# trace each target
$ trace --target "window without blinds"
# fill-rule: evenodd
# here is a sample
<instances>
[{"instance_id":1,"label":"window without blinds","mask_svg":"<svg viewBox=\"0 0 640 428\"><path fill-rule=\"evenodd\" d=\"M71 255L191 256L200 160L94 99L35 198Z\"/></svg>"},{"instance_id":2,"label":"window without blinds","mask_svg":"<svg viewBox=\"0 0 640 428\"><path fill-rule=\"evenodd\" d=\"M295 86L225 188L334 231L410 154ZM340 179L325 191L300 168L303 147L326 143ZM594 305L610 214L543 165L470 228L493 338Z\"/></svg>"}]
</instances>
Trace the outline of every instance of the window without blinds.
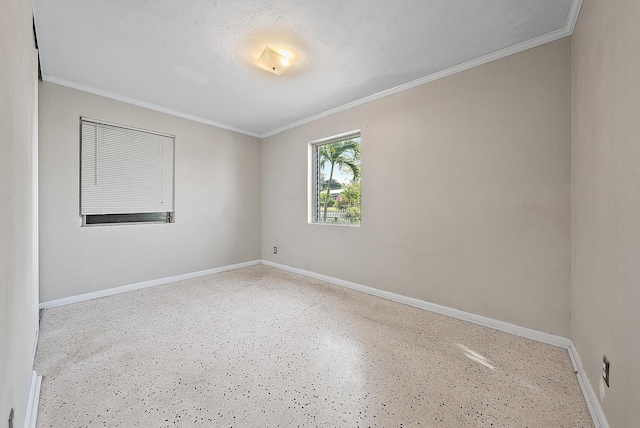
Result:
<instances>
[{"instance_id":1,"label":"window without blinds","mask_svg":"<svg viewBox=\"0 0 640 428\"><path fill-rule=\"evenodd\" d=\"M361 219L361 137L359 132L354 132L310 143L311 153L311 202L309 219L311 223L320 224L360 226Z\"/></svg>"},{"instance_id":2,"label":"window without blinds","mask_svg":"<svg viewBox=\"0 0 640 428\"><path fill-rule=\"evenodd\" d=\"M174 207L174 136L167 135L81 118L81 183L80 212L84 219L84 225L95 224L154 222L172 222Z\"/></svg>"}]
</instances>

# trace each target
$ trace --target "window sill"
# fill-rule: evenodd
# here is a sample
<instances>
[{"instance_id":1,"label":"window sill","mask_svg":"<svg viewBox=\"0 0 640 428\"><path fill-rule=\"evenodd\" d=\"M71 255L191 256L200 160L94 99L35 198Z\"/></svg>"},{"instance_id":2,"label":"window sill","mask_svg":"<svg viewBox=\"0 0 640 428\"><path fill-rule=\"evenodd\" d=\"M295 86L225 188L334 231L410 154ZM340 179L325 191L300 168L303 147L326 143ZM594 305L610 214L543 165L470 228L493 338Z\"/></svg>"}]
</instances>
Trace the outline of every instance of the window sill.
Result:
<instances>
[{"instance_id":1,"label":"window sill","mask_svg":"<svg viewBox=\"0 0 640 428\"><path fill-rule=\"evenodd\" d=\"M326 226L341 227L360 228L362 224L354 224L334 223L314 222L308 222L308 224L313 225Z\"/></svg>"}]
</instances>

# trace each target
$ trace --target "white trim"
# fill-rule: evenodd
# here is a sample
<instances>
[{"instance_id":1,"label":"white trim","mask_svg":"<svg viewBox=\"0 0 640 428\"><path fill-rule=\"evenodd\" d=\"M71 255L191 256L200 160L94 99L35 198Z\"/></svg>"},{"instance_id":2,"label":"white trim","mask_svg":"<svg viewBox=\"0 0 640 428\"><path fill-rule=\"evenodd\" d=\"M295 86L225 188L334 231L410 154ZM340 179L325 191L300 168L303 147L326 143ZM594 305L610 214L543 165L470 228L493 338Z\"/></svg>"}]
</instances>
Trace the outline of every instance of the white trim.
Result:
<instances>
[{"instance_id":1,"label":"white trim","mask_svg":"<svg viewBox=\"0 0 640 428\"><path fill-rule=\"evenodd\" d=\"M562 29L545 35L486 55L449 68L392 88L377 93L343 105L306 118L297 121L262 134L260 138L266 138L311 122L363 105L370 102L396 94L454 74L509 56L556 40L572 34L565 29Z\"/></svg>"},{"instance_id":2,"label":"white trim","mask_svg":"<svg viewBox=\"0 0 640 428\"><path fill-rule=\"evenodd\" d=\"M307 173L308 183L307 202L308 214L307 218L308 224L314 225L335 226L360 227L360 224L353 224L321 222L316 220L315 216L316 212L315 205L318 196L316 186L317 171L316 170L316 147L321 146L354 138L362 138L362 133L361 129L345 132L335 135L315 140L308 143L308 175Z\"/></svg>"},{"instance_id":3,"label":"white trim","mask_svg":"<svg viewBox=\"0 0 640 428\"><path fill-rule=\"evenodd\" d=\"M38 341L40 321L38 304L39 300L39 280L40 276L39 261L39 235L39 163L39 104L38 100L39 94L39 89L38 70L35 71L34 88L32 135L32 190L32 227L32 283L33 299L31 302L35 315L35 336L33 345L32 366L33 368ZM39 61L39 50L36 50L36 62ZM34 12L34 23L35 21L35 10Z\"/></svg>"},{"instance_id":4,"label":"white trim","mask_svg":"<svg viewBox=\"0 0 640 428\"><path fill-rule=\"evenodd\" d=\"M324 226L341 227L345 227L360 228L362 224L358 223L359 224L353 223L354 224L348 223L338 223L322 222L310 220L307 224L314 225Z\"/></svg>"},{"instance_id":5,"label":"white trim","mask_svg":"<svg viewBox=\"0 0 640 428\"><path fill-rule=\"evenodd\" d=\"M84 116L80 116L81 122L85 122L94 124L99 125L105 125L118 128L146 133L164 137L167 137L175 139L175 135L166 133L163 133L151 130L121 124L95 119L88 117Z\"/></svg>"},{"instance_id":6,"label":"white trim","mask_svg":"<svg viewBox=\"0 0 640 428\"><path fill-rule=\"evenodd\" d=\"M32 362L31 366L33 367L35 364L35 360L37 348L39 337L39 310L36 311L38 319L37 323L38 327L35 332L32 354Z\"/></svg>"},{"instance_id":7,"label":"white trim","mask_svg":"<svg viewBox=\"0 0 640 428\"><path fill-rule=\"evenodd\" d=\"M316 181L314 176L316 171L315 170L314 159L315 161L314 147L314 143L308 143L308 157L307 180L307 221L309 224L313 224L315 209L315 181Z\"/></svg>"},{"instance_id":8,"label":"white trim","mask_svg":"<svg viewBox=\"0 0 640 428\"><path fill-rule=\"evenodd\" d=\"M312 278L393 301L455 318L535 341L563 348L567 350L588 408L592 418L595 428L610 428L605 415L586 374L576 347L571 339L520 326L506 322L409 297L348 281L285 265L266 260L255 260L236 264L134 284L40 303L40 308L49 308L122 293L135 290L203 276L260 264ZM25 428L35 427L41 378L33 371Z\"/></svg>"},{"instance_id":9,"label":"white trim","mask_svg":"<svg viewBox=\"0 0 640 428\"><path fill-rule=\"evenodd\" d=\"M37 415L39 400L42 378L43 377L36 374L38 373L34 370L32 373L29 394L24 422L24 428L35 428L36 426Z\"/></svg>"},{"instance_id":10,"label":"white trim","mask_svg":"<svg viewBox=\"0 0 640 428\"><path fill-rule=\"evenodd\" d=\"M575 369L576 375L585 399L587 406L592 417L595 428L609 428L609 425L600 403L593 389L582 364L582 361L573 341L567 349Z\"/></svg>"},{"instance_id":11,"label":"white trim","mask_svg":"<svg viewBox=\"0 0 640 428\"><path fill-rule=\"evenodd\" d=\"M266 260L262 260L262 264L301 275L316 279L400 303L412 306L459 319L540 342L556 346L565 347L569 347L572 343L570 339L555 335L497 320L491 318L436 304L367 286L288 266Z\"/></svg>"},{"instance_id":12,"label":"white trim","mask_svg":"<svg viewBox=\"0 0 640 428\"><path fill-rule=\"evenodd\" d=\"M583 0L573 0L570 6L569 15L568 13L567 22L565 27L569 32L569 34L573 34L581 8Z\"/></svg>"},{"instance_id":13,"label":"white trim","mask_svg":"<svg viewBox=\"0 0 640 428\"><path fill-rule=\"evenodd\" d=\"M333 143L355 138L361 138L361 129L357 129L352 131L346 132L331 136L315 140L310 142L313 146L319 146Z\"/></svg>"},{"instance_id":14,"label":"white trim","mask_svg":"<svg viewBox=\"0 0 640 428\"><path fill-rule=\"evenodd\" d=\"M49 301L41 302L39 306L40 309L49 308L75 303L123 293L130 291L151 287L194 278L222 272L250 266L260 264L261 260L255 260L246 262L209 269L200 271L163 278L107 289Z\"/></svg>"},{"instance_id":15,"label":"white trim","mask_svg":"<svg viewBox=\"0 0 640 428\"><path fill-rule=\"evenodd\" d=\"M42 77L43 81L56 84L89 93L119 101L168 114L174 116L213 126L235 132L258 138L262 137L258 134L245 130L226 125L196 116L159 106L154 104L95 88L52 76L43 74Z\"/></svg>"},{"instance_id":16,"label":"white trim","mask_svg":"<svg viewBox=\"0 0 640 428\"><path fill-rule=\"evenodd\" d=\"M393 301L480 325L528 339L563 348L567 350L592 419L596 428L609 428L605 415L588 380L575 345L571 339L516 325L510 323L432 303L355 283L273 262L266 260L262 260L262 264L275 268L305 276Z\"/></svg>"},{"instance_id":17,"label":"white trim","mask_svg":"<svg viewBox=\"0 0 640 428\"><path fill-rule=\"evenodd\" d=\"M259 137L264 138L275 135L282 132L352 108L434 81L514 54L569 36L573 33L582 2L582 0L572 0L566 22L564 28L546 34L483 56L415 80L380 92L309 117L297 121L264 133Z\"/></svg>"},{"instance_id":18,"label":"white trim","mask_svg":"<svg viewBox=\"0 0 640 428\"><path fill-rule=\"evenodd\" d=\"M572 0L564 28L546 34L463 63L372 95L288 124L284 126L262 133L257 133L226 125L203 118L159 106L154 104L73 82L53 76L42 74L43 81L49 82L142 107L236 132L263 139L285 131L317 120L406 90L485 64L556 40L571 35L575 27L579 12L582 4L582 0Z\"/></svg>"},{"instance_id":19,"label":"white trim","mask_svg":"<svg viewBox=\"0 0 640 428\"><path fill-rule=\"evenodd\" d=\"M34 37L34 43L38 46L37 51L37 67L36 74L39 76L43 69L42 62L40 54L40 50L38 40L38 24L36 16L35 5L35 0L32 0L32 15L35 34ZM40 80L36 79L36 84Z\"/></svg>"}]
</instances>

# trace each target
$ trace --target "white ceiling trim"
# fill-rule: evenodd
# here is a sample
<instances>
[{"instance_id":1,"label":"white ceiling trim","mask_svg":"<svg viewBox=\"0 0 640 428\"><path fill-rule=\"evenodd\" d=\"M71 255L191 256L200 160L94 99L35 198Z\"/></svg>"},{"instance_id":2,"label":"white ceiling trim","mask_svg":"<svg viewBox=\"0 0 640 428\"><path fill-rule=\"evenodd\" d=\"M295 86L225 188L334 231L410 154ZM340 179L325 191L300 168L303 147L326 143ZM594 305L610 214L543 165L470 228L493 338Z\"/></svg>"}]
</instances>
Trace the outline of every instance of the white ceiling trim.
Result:
<instances>
[{"instance_id":1,"label":"white ceiling trim","mask_svg":"<svg viewBox=\"0 0 640 428\"><path fill-rule=\"evenodd\" d=\"M575 28L583 0L573 0L571 4L567 20L566 28L569 30L570 34L572 34Z\"/></svg>"},{"instance_id":2,"label":"white ceiling trim","mask_svg":"<svg viewBox=\"0 0 640 428\"><path fill-rule=\"evenodd\" d=\"M285 131L379 99L399 93L416 87L472 68L481 65L554 41L572 34L576 23L583 0L572 0L565 27L519 44L492 53L407 83L343 105L309 117L302 119L264 133L259 134L206 119L129 97L76 83L52 76L43 74L43 80L49 82L123 102L224 129L262 139Z\"/></svg>"},{"instance_id":3,"label":"white ceiling trim","mask_svg":"<svg viewBox=\"0 0 640 428\"><path fill-rule=\"evenodd\" d=\"M292 123L265 133L260 136L262 139L285 131L332 115L367 103L411 89L416 87L493 61L569 36L573 33L582 3L582 0L573 0L570 9L567 21L564 28L495 52L424 77L372 95L301 120Z\"/></svg>"},{"instance_id":4,"label":"white ceiling trim","mask_svg":"<svg viewBox=\"0 0 640 428\"><path fill-rule=\"evenodd\" d=\"M52 76L44 75L42 77L43 81L52 83L89 93L149 109L190 120L224 129L258 138L263 138L261 135L245 130L233 127L196 116L188 114L178 111L162 107L154 104L142 101L110 92L79 84Z\"/></svg>"}]
</instances>

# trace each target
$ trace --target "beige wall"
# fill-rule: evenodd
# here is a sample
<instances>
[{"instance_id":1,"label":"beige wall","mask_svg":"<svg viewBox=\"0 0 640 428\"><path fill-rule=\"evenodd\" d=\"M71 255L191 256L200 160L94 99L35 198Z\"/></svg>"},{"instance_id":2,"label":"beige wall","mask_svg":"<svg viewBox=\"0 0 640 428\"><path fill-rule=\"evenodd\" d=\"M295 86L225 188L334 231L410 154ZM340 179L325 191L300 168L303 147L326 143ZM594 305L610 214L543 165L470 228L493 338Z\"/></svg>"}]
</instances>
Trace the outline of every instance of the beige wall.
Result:
<instances>
[{"instance_id":1,"label":"beige wall","mask_svg":"<svg viewBox=\"0 0 640 428\"><path fill-rule=\"evenodd\" d=\"M632 0L584 1L574 36L508 57L272 136L261 142L253 138L50 84L41 85L41 292L43 301L260 258L344 279L574 339L590 379L612 427L633 426L640 418L640 334L640 201L637 191L640 180L640 122L637 117L640 100L640 57L636 54L640 41L640 3ZM15 60L2 62L2 151L2 197L20 194L9 206L6 222L0 224L2 292L0 299L3 350L0 354L1 420L11 405L23 410L30 365L26 362L35 330L33 302L33 225L29 223L34 183L30 182L32 83L33 62L26 20L31 14L27 3L12 1L2 24L2 56ZM176 134L176 224L81 228L78 213L78 119L80 115ZM314 140L361 128L363 141L363 222L360 228L307 225L307 144ZM612 361L612 387L606 388L599 377L603 353ZM573 206L573 281L571 277L571 202Z\"/></svg>"},{"instance_id":2,"label":"beige wall","mask_svg":"<svg viewBox=\"0 0 640 428\"><path fill-rule=\"evenodd\" d=\"M606 1L584 0L573 39L573 262L572 335L592 385L600 399L611 426L621 428L638 426L640 419L640 53L640 3L636 0L616 0ZM611 361L611 386L607 388L600 376L603 353Z\"/></svg>"},{"instance_id":3,"label":"beige wall","mask_svg":"<svg viewBox=\"0 0 640 428\"><path fill-rule=\"evenodd\" d=\"M571 39L562 39L278 134L263 140L263 180L262 255L264 259L413 297L551 333L568 336L570 327L570 251ZM361 228L307 225L307 146L310 141L361 128L362 132L362 224ZM273 246L278 246L278 255L273 255Z\"/></svg>"},{"instance_id":4,"label":"beige wall","mask_svg":"<svg viewBox=\"0 0 640 428\"><path fill-rule=\"evenodd\" d=\"M33 354L38 325L37 248L37 225L36 218L37 188L36 171L37 144L36 140L37 60L32 29L32 2L23 0L1 0L0 5L0 196L3 218L0 222L0 426L7 426L11 407L15 410L14 427L21 427L24 422L33 363Z\"/></svg>"},{"instance_id":5,"label":"beige wall","mask_svg":"<svg viewBox=\"0 0 640 428\"><path fill-rule=\"evenodd\" d=\"M261 172L261 144L259 139L45 82L40 87L40 188L41 301L45 301L253 260L260 258ZM175 224L161 224L82 227L79 212L79 116L88 117L175 135Z\"/></svg>"}]
</instances>

